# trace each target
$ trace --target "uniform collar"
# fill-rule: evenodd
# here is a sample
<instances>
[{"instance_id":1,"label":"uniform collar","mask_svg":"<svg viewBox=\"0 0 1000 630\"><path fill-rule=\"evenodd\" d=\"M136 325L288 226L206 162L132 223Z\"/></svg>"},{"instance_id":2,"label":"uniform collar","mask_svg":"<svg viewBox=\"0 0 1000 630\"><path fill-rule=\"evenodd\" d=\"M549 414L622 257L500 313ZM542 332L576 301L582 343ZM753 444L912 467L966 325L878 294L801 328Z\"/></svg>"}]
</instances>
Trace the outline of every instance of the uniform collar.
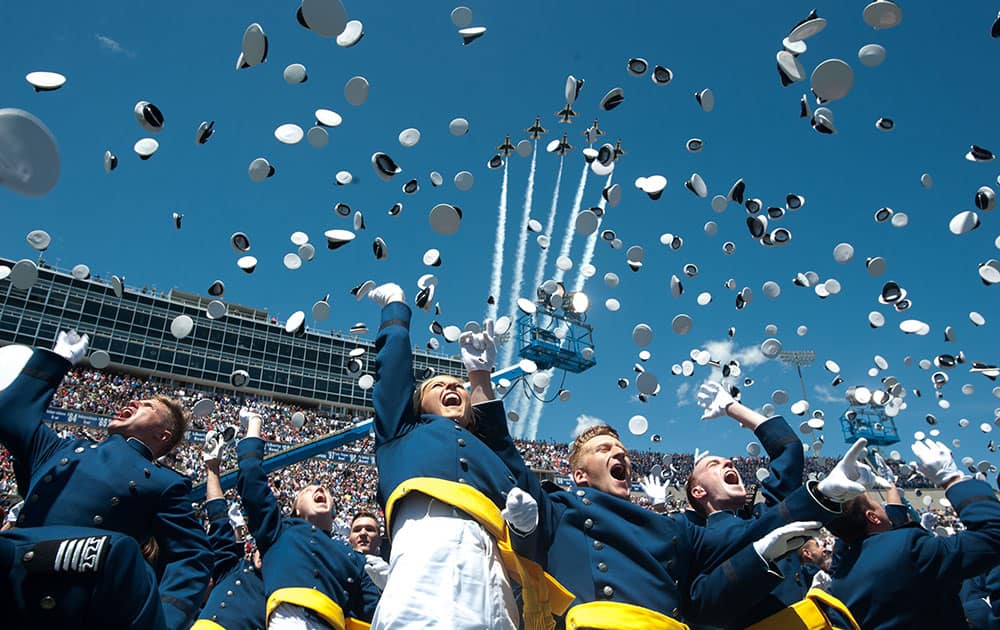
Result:
<instances>
[{"instance_id":1,"label":"uniform collar","mask_svg":"<svg viewBox=\"0 0 1000 630\"><path fill-rule=\"evenodd\" d=\"M127 444L146 459L152 461L153 459L153 453L145 444L135 437L130 437L125 440Z\"/></svg>"}]
</instances>

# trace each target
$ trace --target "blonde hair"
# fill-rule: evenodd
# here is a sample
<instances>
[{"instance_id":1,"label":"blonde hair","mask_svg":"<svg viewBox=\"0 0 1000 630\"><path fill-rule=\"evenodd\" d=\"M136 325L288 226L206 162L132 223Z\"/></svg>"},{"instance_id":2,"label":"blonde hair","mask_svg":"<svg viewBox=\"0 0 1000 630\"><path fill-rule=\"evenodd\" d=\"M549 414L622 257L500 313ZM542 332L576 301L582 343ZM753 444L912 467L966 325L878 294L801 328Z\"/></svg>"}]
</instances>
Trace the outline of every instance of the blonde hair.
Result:
<instances>
[{"instance_id":1,"label":"blonde hair","mask_svg":"<svg viewBox=\"0 0 1000 630\"><path fill-rule=\"evenodd\" d=\"M583 456L583 446L590 440L596 437L604 435L609 435L620 441L620 437L617 431L612 427L608 425L597 425L587 429L575 438L571 446L569 457L570 472L581 469Z\"/></svg>"}]
</instances>

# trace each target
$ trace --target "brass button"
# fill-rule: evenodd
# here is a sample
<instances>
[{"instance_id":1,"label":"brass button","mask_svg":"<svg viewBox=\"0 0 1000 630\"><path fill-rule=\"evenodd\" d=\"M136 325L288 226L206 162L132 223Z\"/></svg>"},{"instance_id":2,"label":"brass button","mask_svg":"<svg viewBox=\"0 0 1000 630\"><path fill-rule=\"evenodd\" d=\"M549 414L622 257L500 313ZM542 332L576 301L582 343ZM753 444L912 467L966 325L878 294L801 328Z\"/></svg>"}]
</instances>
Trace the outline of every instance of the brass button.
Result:
<instances>
[{"instance_id":1,"label":"brass button","mask_svg":"<svg viewBox=\"0 0 1000 630\"><path fill-rule=\"evenodd\" d=\"M457 441L457 442L460 447L464 447L466 446L466 442L464 438L459 438Z\"/></svg>"},{"instance_id":2,"label":"brass button","mask_svg":"<svg viewBox=\"0 0 1000 630\"><path fill-rule=\"evenodd\" d=\"M581 489L576 491L576 495L580 497L582 497L585 495L585 491Z\"/></svg>"},{"instance_id":3,"label":"brass button","mask_svg":"<svg viewBox=\"0 0 1000 630\"><path fill-rule=\"evenodd\" d=\"M94 515L93 520L94 525L101 525L103 522L103 517L99 515Z\"/></svg>"},{"instance_id":4,"label":"brass button","mask_svg":"<svg viewBox=\"0 0 1000 630\"><path fill-rule=\"evenodd\" d=\"M242 583L241 580L237 579L236 581L235 579L235 585L237 586L241 586Z\"/></svg>"},{"instance_id":5,"label":"brass button","mask_svg":"<svg viewBox=\"0 0 1000 630\"><path fill-rule=\"evenodd\" d=\"M608 597L612 597L614 593L614 589L609 585L607 585L603 587L602 592L604 596Z\"/></svg>"},{"instance_id":6,"label":"brass button","mask_svg":"<svg viewBox=\"0 0 1000 630\"><path fill-rule=\"evenodd\" d=\"M232 597L234 593L232 590L228 590L226 594L228 598L229 597Z\"/></svg>"},{"instance_id":7,"label":"brass button","mask_svg":"<svg viewBox=\"0 0 1000 630\"><path fill-rule=\"evenodd\" d=\"M113 508L114 506L118 506L120 503L120 499L115 496L110 499L111 506L112 504Z\"/></svg>"},{"instance_id":8,"label":"brass button","mask_svg":"<svg viewBox=\"0 0 1000 630\"><path fill-rule=\"evenodd\" d=\"M34 556L34 552L33 551L29 551L24 554L22 558L23 562L28 562L32 560Z\"/></svg>"},{"instance_id":9,"label":"brass button","mask_svg":"<svg viewBox=\"0 0 1000 630\"><path fill-rule=\"evenodd\" d=\"M225 602L221 602L220 604L220 608L224 608L226 607L226 603Z\"/></svg>"},{"instance_id":10,"label":"brass button","mask_svg":"<svg viewBox=\"0 0 1000 630\"><path fill-rule=\"evenodd\" d=\"M86 450L82 446L75 449L74 448L74 452L78 454L82 453Z\"/></svg>"},{"instance_id":11,"label":"brass button","mask_svg":"<svg viewBox=\"0 0 1000 630\"><path fill-rule=\"evenodd\" d=\"M143 471L144 471L144 475L148 478L151 477L151 472L149 468L144 468Z\"/></svg>"},{"instance_id":12,"label":"brass button","mask_svg":"<svg viewBox=\"0 0 1000 630\"><path fill-rule=\"evenodd\" d=\"M130 480L128 483L129 488L133 490L137 489L137 484L135 480Z\"/></svg>"},{"instance_id":13,"label":"brass button","mask_svg":"<svg viewBox=\"0 0 1000 630\"><path fill-rule=\"evenodd\" d=\"M462 478L459 478L458 481L458 483L467 483L466 479Z\"/></svg>"},{"instance_id":14,"label":"brass button","mask_svg":"<svg viewBox=\"0 0 1000 630\"><path fill-rule=\"evenodd\" d=\"M606 563L602 562L598 563L597 568L600 572L606 572L608 568Z\"/></svg>"},{"instance_id":15,"label":"brass button","mask_svg":"<svg viewBox=\"0 0 1000 630\"><path fill-rule=\"evenodd\" d=\"M590 529L593 527L594 523L592 519L588 518L584 521L584 525L585 529Z\"/></svg>"},{"instance_id":16,"label":"brass button","mask_svg":"<svg viewBox=\"0 0 1000 630\"><path fill-rule=\"evenodd\" d=\"M63 466L67 465L69 461L68 458L64 457L59 460L59 465L63 465Z\"/></svg>"},{"instance_id":17,"label":"brass button","mask_svg":"<svg viewBox=\"0 0 1000 630\"><path fill-rule=\"evenodd\" d=\"M51 596L44 596L40 601L40 607L44 610L51 610L55 608L56 604L55 599Z\"/></svg>"},{"instance_id":18,"label":"brass button","mask_svg":"<svg viewBox=\"0 0 1000 630\"><path fill-rule=\"evenodd\" d=\"M595 550L601 550L604 548L604 544L600 541L597 540L593 541L593 546Z\"/></svg>"},{"instance_id":19,"label":"brass button","mask_svg":"<svg viewBox=\"0 0 1000 630\"><path fill-rule=\"evenodd\" d=\"M583 498L581 502L585 505L589 505L593 502L591 500L587 498Z\"/></svg>"}]
</instances>

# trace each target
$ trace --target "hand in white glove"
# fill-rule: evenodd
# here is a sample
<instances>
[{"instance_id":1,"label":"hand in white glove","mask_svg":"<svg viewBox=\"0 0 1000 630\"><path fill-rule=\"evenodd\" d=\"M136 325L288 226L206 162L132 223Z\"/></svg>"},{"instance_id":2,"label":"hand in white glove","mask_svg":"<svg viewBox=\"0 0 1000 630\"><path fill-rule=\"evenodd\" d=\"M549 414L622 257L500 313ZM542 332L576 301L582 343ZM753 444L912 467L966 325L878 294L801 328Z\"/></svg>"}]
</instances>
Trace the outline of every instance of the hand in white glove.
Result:
<instances>
[{"instance_id":1,"label":"hand in white glove","mask_svg":"<svg viewBox=\"0 0 1000 630\"><path fill-rule=\"evenodd\" d=\"M640 481L641 488L649 497L653 506L664 505L666 496L666 487L658 476L648 475Z\"/></svg>"},{"instance_id":2,"label":"hand in white glove","mask_svg":"<svg viewBox=\"0 0 1000 630\"><path fill-rule=\"evenodd\" d=\"M392 301L404 301L404 293L401 287L394 283L387 283L378 286L369 292L369 297L380 307L384 307Z\"/></svg>"},{"instance_id":3,"label":"hand in white glove","mask_svg":"<svg viewBox=\"0 0 1000 630\"><path fill-rule=\"evenodd\" d=\"M910 447L917 459L917 467L922 475L937 486L943 487L951 481L965 476L958 468L952 456L950 449L942 443L928 438L922 442L918 440Z\"/></svg>"},{"instance_id":4,"label":"hand in white glove","mask_svg":"<svg viewBox=\"0 0 1000 630\"><path fill-rule=\"evenodd\" d=\"M228 513L229 521L234 530L245 525L245 518L243 515L239 505L234 503L229 506Z\"/></svg>"},{"instance_id":5,"label":"hand in white glove","mask_svg":"<svg viewBox=\"0 0 1000 630\"><path fill-rule=\"evenodd\" d=\"M204 445L202 450L203 458L206 463L219 460L221 456L221 452L224 446L222 437L217 430L210 430L206 433Z\"/></svg>"},{"instance_id":6,"label":"hand in white glove","mask_svg":"<svg viewBox=\"0 0 1000 630\"><path fill-rule=\"evenodd\" d=\"M809 540L817 536L823 523L816 521L796 521L773 530L762 538L752 543L755 550L760 557L767 562L772 562L789 552L799 548Z\"/></svg>"},{"instance_id":7,"label":"hand in white glove","mask_svg":"<svg viewBox=\"0 0 1000 630\"><path fill-rule=\"evenodd\" d=\"M819 570L814 576L811 586L811 588L819 589L828 592L832 583L832 578L828 573L823 570Z\"/></svg>"},{"instance_id":8,"label":"hand in white glove","mask_svg":"<svg viewBox=\"0 0 1000 630\"><path fill-rule=\"evenodd\" d=\"M75 330L59 331L53 352L69 361L72 365L76 365L83 358L87 351L89 343L89 338L86 334L81 337Z\"/></svg>"},{"instance_id":9,"label":"hand in white glove","mask_svg":"<svg viewBox=\"0 0 1000 630\"><path fill-rule=\"evenodd\" d=\"M255 417L260 418L259 414L254 410L248 407L241 407L238 416L241 426L244 432L247 430L250 419Z\"/></svg>"},{"instance_id":10,"label":"hand in white glove","mask_svg":"<svg viewBox=\"0 0 1000 630\"><path fill-rule=\"evenodd\" d=\"M920 518L920 524L926 531L933 532L939 521L938 516L932 512L929 511L922 514Z\"/></svg>"},{"instance_id":11,"label":"hand in white glove","mask_svg":"<svg viewBox=\"0 0 1000 630\"><path fill-rule=\"evenodd\" d=\"M704 409L701 419L704 420L714 419L726 415L726 408L736 401L724 385L718 382L710 381L702 384L697 394L697 404Z\"/></svg>"},{"instance_id":12,"label":"hand in white glove","mask_svg":"<svg viewBox=\"0 0 1000 630\"><path fill-rule=\"evenodd\" d=\"M506 497L506 506L501 515L513 529L518 533L525 535L532 533L538 525L538 505L533 497L519 488L513 487Z\"/></svg>"},{"instance_id":13,"label":"hand in white glove","mask_svg":"<svg viewBox=\"0 0 1000 630\"><path fill-rule=\"evenodd\" d=\"M389 566L387 562L377 555L365 554L365 570L368 575L377 588L382 592L385 588L389 574Z\"/></svg>"},{"instance_id":14,"label":"hand in white glove","mask_svg":"<svg viewBox=\"0 0 1000 630\"><path fill-rule=\"evenodd\" d=\"M480 370L492 372L497 352L494 333L494 321L488 318L484 323L482 331L478 333L464 332L459 339L463 363L469 372Z\"/></svg>"},{"instance_id":15,"label":"hand in white glove","mask_svg":"<svg viewBox=\"0 0 1000 630\"><path fill-rule=\"evenodd\" d=\"M859 458L863 456L868 441L864 438L859 438L840 461L823 480L818 483L817 490L824 495L834 501L841 503L848 501L862 494L867 490L878 488L884 489L891 486L888 482L875 474L868 465L860 462Z\"/></svg>"}]
</instances>

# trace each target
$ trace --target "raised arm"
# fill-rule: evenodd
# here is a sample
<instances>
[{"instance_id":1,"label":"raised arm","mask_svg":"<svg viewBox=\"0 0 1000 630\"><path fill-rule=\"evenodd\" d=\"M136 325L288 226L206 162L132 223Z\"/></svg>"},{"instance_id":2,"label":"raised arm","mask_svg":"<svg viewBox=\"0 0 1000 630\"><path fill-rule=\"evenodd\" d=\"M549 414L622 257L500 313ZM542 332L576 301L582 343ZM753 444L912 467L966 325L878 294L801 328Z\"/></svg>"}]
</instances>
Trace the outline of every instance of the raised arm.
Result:
<instances>
[{"instance_id":1,"label":"raised arm","mask_svg":"<svg viewBox=\"0 0 1000 630\"><path fill-rule=\"evenodd\" d=\"M412 353L409 334L411 311L405 303L402 290L396 284L386 284L378 287L371 292L372 299L382 307L381 322L376 342L376 369L373 399L375 414L375 434L376 446L393 439L416 420L412 405L414 386Z\"/></svg>"},{"instance_id":2,"label":"raised arm","mask_svg":"<svg viewBox=\"0 0 1000 630\"><path fill-rule=\"evenodd\" d=\"M194 619L202 603L209 581L213 564L213 555L206 535L192 508L189 497L190 485L187 481L174 484L161 497L152 532L160 548L160 562L165 567L159 585L160 598L163 604L165 619L169 628L187 628Z\"/></svg>"},{"instance_id":3,"label":"raised arm","mask_svg":"<svg viewBox=\"0 0 1000 630\"><path fill-rule=\"evenodd\" d=\"M29 473L39 464L47 459L62 442L56 434L42 422L42 417L58 387L73 363L52 351L36 348L18 376L7 388L0 392L0 441ZM18 488L24 495L28 488Z\"/></svg>"},{"instance_id":4,"label":"raised arm","mask_svg":"<svg viewBox=\"0 0 1000 630\"><path fill-rule=\"evenodd\" d=\"M246 437L237 443L238 473L237 488L247 515L248 525L259 550L264 554L276 541L281 533L282 523L279 505L267 482L267 476L263 469L264 443L260 436L262 420L259 415L243 408L240 412L242 417L248 417Z\"/></svg>"},{"instance_id":5,"label":"raised arm","mask_svg":"<svg viewBox=\"0 0 1000 630\"><path fill-rule=\"evenodd\" d=\"M236 539L235 532L228 517L228 503L224 497L220 480L220 458L214 457L205 460L206 476L206 501L204 508L209 522L208 537L214 558L212 576L216 583L238 564L243 555L243 547Z\"/></svg>"}]
</instances>

